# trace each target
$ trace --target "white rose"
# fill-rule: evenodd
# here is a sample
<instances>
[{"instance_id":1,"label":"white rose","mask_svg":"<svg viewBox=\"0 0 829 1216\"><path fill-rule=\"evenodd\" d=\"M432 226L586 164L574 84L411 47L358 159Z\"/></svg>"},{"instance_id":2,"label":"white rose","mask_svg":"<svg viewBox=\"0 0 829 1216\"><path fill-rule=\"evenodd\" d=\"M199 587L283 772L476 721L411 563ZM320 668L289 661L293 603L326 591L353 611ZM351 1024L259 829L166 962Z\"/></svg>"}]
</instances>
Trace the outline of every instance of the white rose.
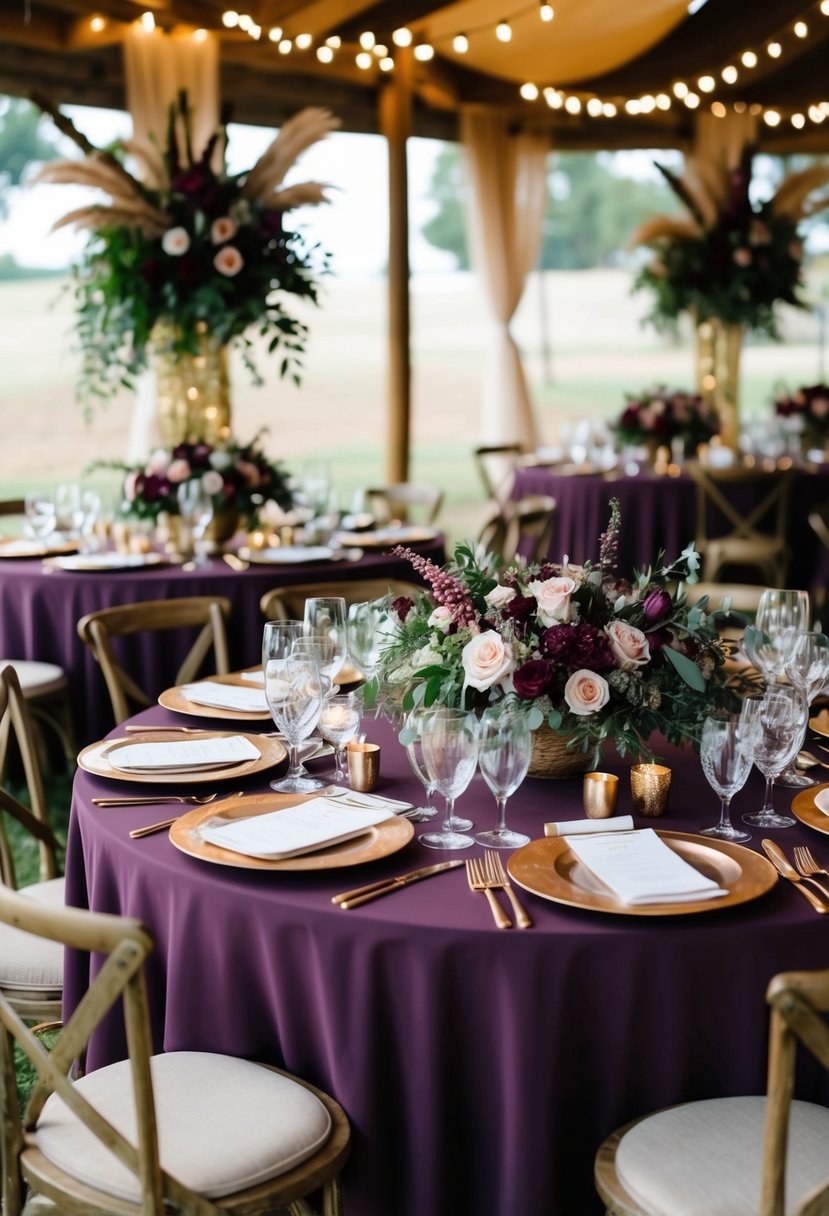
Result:
<instances>
[{"instance_id":1,"label":"white rose","mask_svg":"<svg viewBox=\"0 0 829 1216\"><path fill-rule=\"evenodd\" d=\"M514 667L514 661L511 646L494 630L487 630L471 638L461 653L461 660L465 675L465 685L483 691L500 682L510 675Z\"/></svg>"},{"instance_id":2,"label":"white rose","mask_svg":"<svg viewBox=\"0 0 829 1216\"><path fill-rule=\"evenodd\" d=\"M223 449L217 449L208 456L209 463L212 468L221 471L228 469L233 464L233 458L229 452Z\"/></svg>"},{"instance_id":3,"label":"white rose","mask_svg":"<svg viewBox=\"0 0 829 1216\"><path fill-rule=\"evenodd\" d=\"M609 623L605 629L617 666L622 670L632 670L648 663L650 659L649 643L644 633L623 621L616 620Z\"/></svg>"},{"instance_id":4,"label":"white rose","mask_svg":"<svg viewBox=\"0 0 829 1216\"><path fill-rule=\"evenodd\" d=\"M428 625L439 630L442 634L447 634L451 626L454 616L453 609L442 605L435 608L428 619Z\"/></svg>"},{"instance_id":5,"label":"white rose","mask_svg":"<svg viewBox=\"0 0 829 1216\"><path fill-rule=\"evenodd\" d=\"M162 248L164 252L170 256L180 256L187 252L190 246L190 238L185 228L179 226L170 229L165 232L162 238Z\"/></svg>"},{"instance_id":6,"label":"white rose","mask_svg":"<svg viewBox=\"0 0 829 1216\"><path fill-rule=\"evenodd\" d=\"M571 712L580 716L586 716L596 712L605 706L609 700L610 690L607 682L602 676L587 669L579 669L570 676L564 688L564 698Z\"/></svg>"},{"instance_id":7,"label":"white rose","mask_svg":"<svg viewBox=\"0 0 829 1216\"><path fill-rule=\"evenodd\" d=\"M167 472L170 462L170 456L168 452L163 449L156 449L148 459L145 471L148 475L163 475Z\"/></svg>"},{"instance_id":8,"label":"white rose","mask_svg":"<svg viewBox=\"0 0 829 1216\"><path fill-rule=\"evenodd\" d=\"M212 469L203 473L201 477L201 483L203 488L206 493L212 496L221 492L224 482L220 473Z\"/></svg>"},{"instance_id":9,"label":"white rose","mask_svg":"<svg viewBox=\"0 0 829 1216\"><path fill-rule=\"evenodd\" d=\"M485 600L490 606L497 609L501 608L515 598L516 592L514 588L498 585L485 596Z\"/></svg>"},{"instance_id":10,"label":"white rose","mask_svg":"<svg viewBox=\"0 0 829 1216\"><path fill-rule=\"evenodd\" d=\"M535 597L538 604L539 621L547 627L557 623L568 623L574 619L574 611L571 599L577 583L570 577L554 577L543 581L536 580L528 585L528 592Z\"/></svg>"}]
</instances>

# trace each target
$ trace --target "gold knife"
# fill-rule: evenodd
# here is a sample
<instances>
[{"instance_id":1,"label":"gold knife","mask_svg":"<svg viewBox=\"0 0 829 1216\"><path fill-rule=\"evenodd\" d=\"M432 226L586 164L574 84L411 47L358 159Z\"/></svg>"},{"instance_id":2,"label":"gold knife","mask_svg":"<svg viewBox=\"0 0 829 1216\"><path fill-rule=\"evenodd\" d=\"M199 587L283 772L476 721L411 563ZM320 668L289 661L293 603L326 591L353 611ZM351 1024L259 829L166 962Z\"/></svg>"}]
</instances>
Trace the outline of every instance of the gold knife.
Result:
<instances>
[{"instance_id":1,"label":"gold knife","mask_svg":"<svg viewBox=\"0 0 829 1216\"><path fill-rule=\"evenodd\" d=\"M821 914L829 914L829 902L826 902L826 894L819 885L815 883L823 898L819 898L803 883L814 880L806 879L800 875L788 860L778 845L770 839L764 839L761 844L763 849L781 876L791 881L817 912Z\"/></svg>"},{"instance_id":2,"label":"gold knife","mask_svg":"<svg viewBox=\"0 0 829 1216\"><path fill-rule=\"evenodd\" d=\"M464 865L462 858L432 865L401 875L379 881L332 897L332 902L344 909L348 909L359 906L364 903L397 890L431 876Z\"/></svg>"}]
</instances>

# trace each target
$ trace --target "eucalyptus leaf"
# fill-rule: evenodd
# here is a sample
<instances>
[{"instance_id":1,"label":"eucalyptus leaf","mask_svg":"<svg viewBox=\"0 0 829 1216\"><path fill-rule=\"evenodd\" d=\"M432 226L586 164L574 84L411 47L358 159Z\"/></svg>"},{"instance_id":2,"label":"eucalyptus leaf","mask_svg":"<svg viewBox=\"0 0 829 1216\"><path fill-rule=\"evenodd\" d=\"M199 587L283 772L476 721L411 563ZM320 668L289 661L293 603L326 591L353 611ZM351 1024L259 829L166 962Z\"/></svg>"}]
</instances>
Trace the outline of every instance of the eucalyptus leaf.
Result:
<instances>
[{"instance_id":1,"label":"eucalyptus leaf","mask_svg":"<svg viewBox=\"0 0 829 1216\"><path fill-rule=\"evenodd\" d=\"M688 686L698 692L704 692L706 688L706 682L698 666L685 655L671 647L665 646L662 652L675 669L679 675Z\"/></svg>"}]
</instances>

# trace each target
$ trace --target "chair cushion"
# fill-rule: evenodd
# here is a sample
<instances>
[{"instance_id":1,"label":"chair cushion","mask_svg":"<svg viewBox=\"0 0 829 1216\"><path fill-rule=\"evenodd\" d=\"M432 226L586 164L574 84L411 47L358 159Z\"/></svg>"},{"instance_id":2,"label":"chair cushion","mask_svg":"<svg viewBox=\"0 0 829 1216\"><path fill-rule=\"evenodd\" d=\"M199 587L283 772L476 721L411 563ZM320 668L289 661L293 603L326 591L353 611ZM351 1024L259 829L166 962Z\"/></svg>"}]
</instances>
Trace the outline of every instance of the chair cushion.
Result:
<instances>
[{"instance_id":1,"label":"chair cushion","mask_svg":"<svg viewBox=\"0 0 829 1216\"><path fill-rule=\"evenodd\" d=\"M0 658L0 670L6 666L12 666L17 675L24 698L42 697L63 690L67 685L67 678L61 666L45 662L26 660Z\"/></svg>"},{"instance_id":2,"label":"chair cushion","mask_svg":"<svg viewBox=\"0 0 829 1216\"><path fill-rule=\"evenodd\" d=\"M63 982L63 964L64 948L62 944L41 938L0 922L0 987L18 991L49 990L56 998L60 996ZM40 903L55 907L65 906L63 877L23 887L19 893Z\"/></svg>"},{"instance_id":3,"label":"chair cushion","mask_svg":"<svg viewBox=\"0 0 829 1216\"><path fill-rule=\"evenodd\" d=\"M759 1213L765 1110L765 1097L739 1097L695 1102L659 1112L638 1122L623 1137L616 1152L616 1171L624 1186L639 1200L648 1216L755 1216ZM808 1103L792 1103L786 1174L786 1216L793 1216L805 1194L829 1180L829 1109Z\"/></svg>"},{"instance_id":4,"label":"chair cushion","mask_svg":"<svg viewBox=\"0 0 829 1216\"><path fill-rule=\"evenodd\" d=\"M151 1064L157 1118L160 1161L165 1171L204 1197L217 1198L238 1192L283 1174L317 1152L329 1138L331 1122L327 1109L315 1095L295 1081L249 1061L228 1056L194 1052L175 1052L152 1057ZM73 1177L119 1198L140 1201L141 1189L138 1181L75 1116L56 1094L45 1105L36 1133L36 1144L46 1158ZM136 1141L136 1124L129 1061L122 1061L84 1076L75 1083L79 1092L134 1145Z\"/></svg>"}]
</instances>

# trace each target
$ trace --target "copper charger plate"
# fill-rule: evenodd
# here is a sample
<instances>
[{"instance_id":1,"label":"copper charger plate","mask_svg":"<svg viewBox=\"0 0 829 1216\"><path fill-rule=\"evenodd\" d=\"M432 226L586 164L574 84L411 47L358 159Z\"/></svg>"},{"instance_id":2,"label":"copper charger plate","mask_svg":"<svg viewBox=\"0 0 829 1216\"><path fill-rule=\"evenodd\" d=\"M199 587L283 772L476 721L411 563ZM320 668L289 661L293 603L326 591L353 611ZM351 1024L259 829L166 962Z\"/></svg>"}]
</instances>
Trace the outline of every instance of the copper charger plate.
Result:
<instances>
[{"instance_id":1,"label":"copper charger plate","mask_svg":"<svg viewBox=\"0 0 829 1216\"><path fill-rule=\"evenodd\" d=\"M356 547L364 549L376 549L391 548L400 544L424 543L436 539L439 534L435 528L410 526L397 529L378 529L373 532L350 532L344 531L337 534L336 542L343 547Z\"/></svg>"},{"instance_id":2,"label":"copper charger plate","mask_svg":"<svg viewBox=\"0 0 829 1216\"><path fill-rule=\"evenodd\" d=\"M829 784L823 784L801 790L794 798L791 805L791 812L799 821L823 834L829 835L829 815L820 810L816 804L816 796L823 791L829 791Z\"/></svg>"},{"instance_id":3,"label":"copper charger plate","mask_svg":"<svg viewBox=\"0 0 829 1216\"><path fill-rule=\"evenodd\" d=\"M403 848L414 836L414 827L409 819L397 816L368 827L364 834L307 854L281 860L270 860L247 856L205 841L199 836L199 829L206 822L219 818L230 820L248 817L302 803L307 799L294 795L271 792L234 798L198 807L178 818L169 831L170 841L183 853L209 863L237 868L280 871L304 871L338 869L358 865L385 857Z\"/></svg>"},{"instance_id":4,"label":"copper charger plate","mask_svg":"<svg viewBox=\"0 0 829 1216\"><path fill-rule=\"evenodd\" d=\"M77 552L77 543L69 541L51 545L41 542L15 538L6 538L0 541L0 558L12 560L22 560L40 558L46 558L56 555L71 554Z\"/></svg>"},{"instance_id":5,"label":"copper charger plate","mask_svg":"<svg viewBox=\"0 0 829 1216\"><path fill-rule=\"evenodd\" d=\"M271 713L266 709L262 711L246 711L239 709L213 707L196 703L185 696L181 685L163 691L158 698L158 704L173 712L216 719L222 719L238 721L271 721ZM256 682L244 680L239 672L226 675L217 675L209 677L209 682L262 690L262 686ZM193 681L195 685L201 681Z\"/></svg>"},{"instance_id":6,"label":"copper charger plate","mask_svg":"<svg viewBox=\"0 0 829 1216\"><path fill-rule=\"evenodd\" d=\"M283 743L276 739L235 731L206 731L186 736L191 742L201 738L222 738L239 734L251 741L260 753L259 758L212 769L192 771L162 771L142 773L128 773L114 768L107 759L106 753L129 744L165 741L171 742L170 732L149 729L145 732L135 734L123 739L99 741L84 748L78 756L79 767L94 775L137 784L200 784L234 780L267 771L285 759L287 753Z\"/></svg>"},{"instance_id":7,"label":"copper charger plate","mask_svg":"<svg viewBox=\"0 0 829 1216\"><path fill-rule=\"evenodd\" d=\"M684 860L704 875L728 890L728 894L720 898L683 903L623 904L572 854L566 836L536 839L516 851L507 862L507 868L512 879L524 889L551 901L587 910L633 916L673 916L715 911L753 900L764 894L777 883L777 872L766 858L741 845L686 833L660 830L656 834Z\"/></svg>"},{"instance_id":8,"label":"copper charger plate","mask_svg":"<svg viewBox=\"0 0 829 1216\"><path fill-rule=\"evenodd\" d=\"M811 730L817 734L825 737L829 737L829 708L823 708L814 717L810 718L808 724Z\"/></svg>"}]
</instances>

